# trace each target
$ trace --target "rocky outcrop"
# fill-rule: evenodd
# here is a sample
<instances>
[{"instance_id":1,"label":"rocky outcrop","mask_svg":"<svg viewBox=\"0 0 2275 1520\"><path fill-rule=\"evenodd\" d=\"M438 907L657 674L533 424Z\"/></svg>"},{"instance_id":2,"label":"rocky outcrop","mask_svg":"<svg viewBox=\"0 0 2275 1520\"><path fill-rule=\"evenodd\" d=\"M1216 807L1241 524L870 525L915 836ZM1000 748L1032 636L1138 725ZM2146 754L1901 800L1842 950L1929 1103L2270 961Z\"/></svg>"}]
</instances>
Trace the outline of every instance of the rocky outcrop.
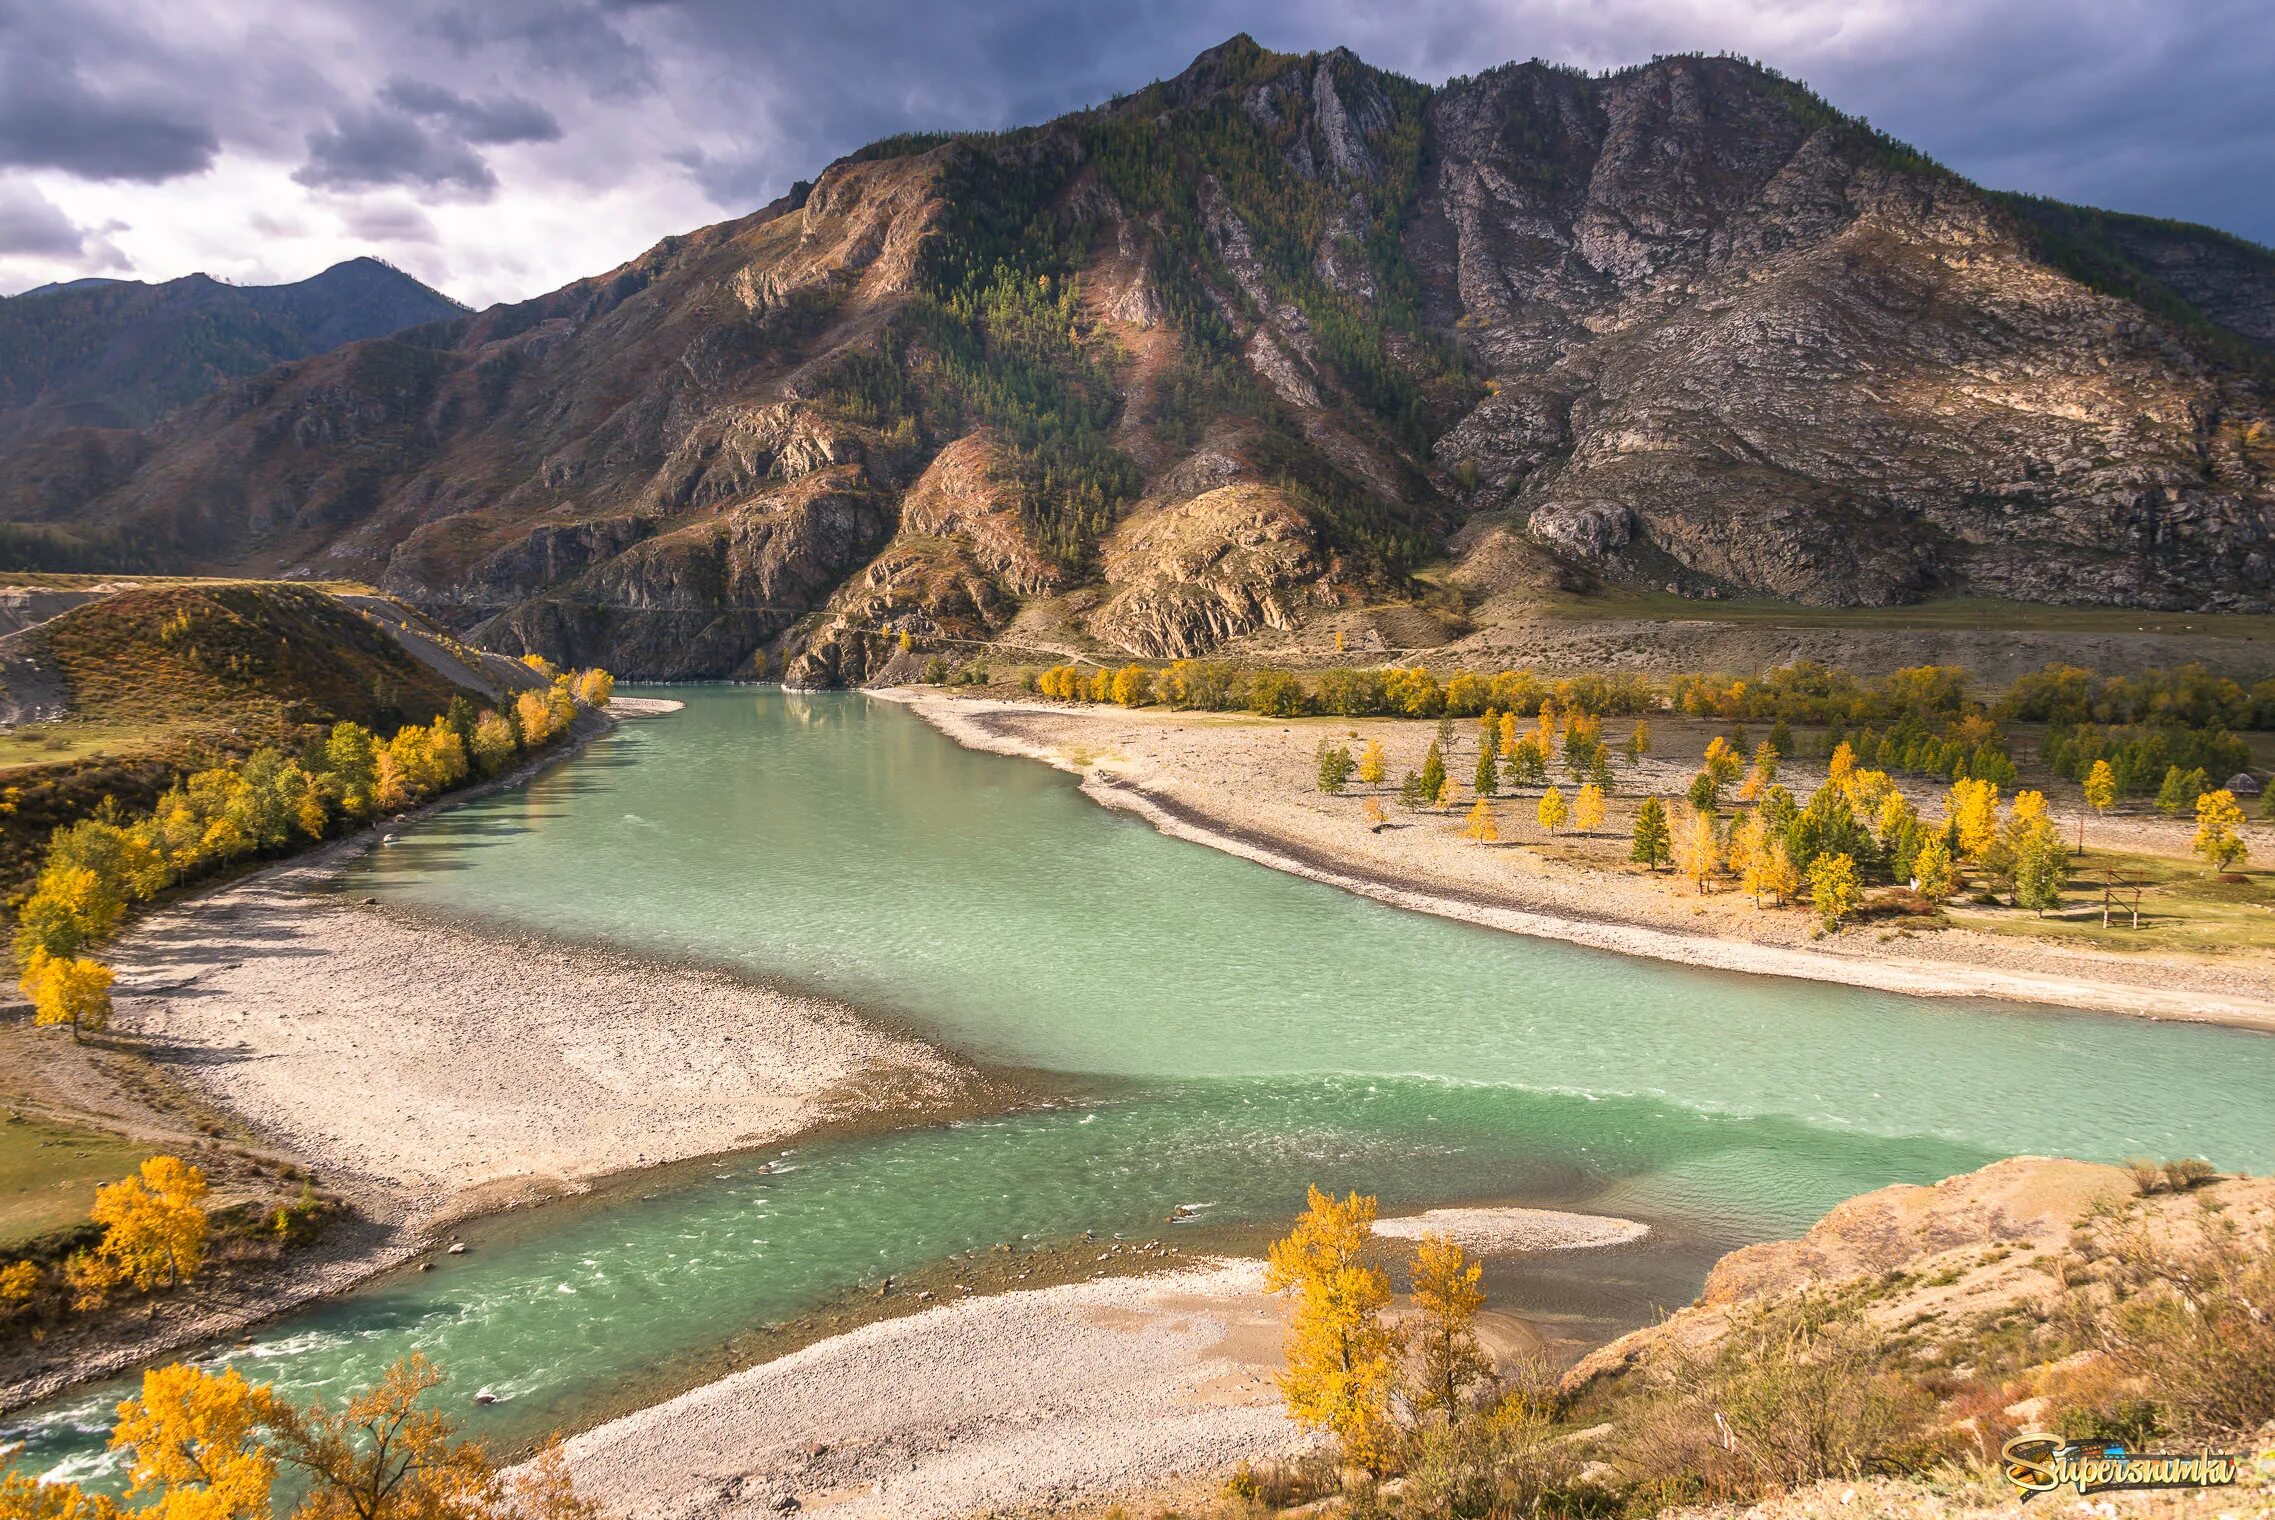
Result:
<instances>
[{"instance_id":1,"label":"rocky outcrop","mask_svg":"<svg viewBox=\"0 0 2275 1520\"><path fill-rule=\"evenodd\" d=\"M1088 622L1093 633L1136 655L1179 658L1203 653L1226 640L1261 628L1290 629L1296 625L1302 604L1328 596L1321 583L1330 570L1315 527L1299 503L1280 490L1235 484L1132 518L1105 549L1105 575L1115 592Z\"/></svg>"}]
</instances>

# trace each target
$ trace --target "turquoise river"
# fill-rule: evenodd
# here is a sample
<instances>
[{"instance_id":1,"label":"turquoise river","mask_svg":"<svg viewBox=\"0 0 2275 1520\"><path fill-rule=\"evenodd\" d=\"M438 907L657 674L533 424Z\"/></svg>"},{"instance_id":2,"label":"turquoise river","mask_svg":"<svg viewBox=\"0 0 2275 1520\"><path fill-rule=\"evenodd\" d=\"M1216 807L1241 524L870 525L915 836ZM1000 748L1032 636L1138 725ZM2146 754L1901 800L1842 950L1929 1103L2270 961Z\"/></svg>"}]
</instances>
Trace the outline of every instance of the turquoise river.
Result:
<instances>
[{"instance_id":1,"label":"turquoise river","mask_svg":"<svg viewBox=\"0 0 2275 1520\"><path fill-rule=\"evenodd\" d=\"M1050 1074L1057 1100L1003 1117L826 1141L689 1168L517 1221L432 1273L399 1273L275 1321L224 1358L298 1396L351 1388L415 1347L444 1365L454 1390L500 1400L466 1412L475 1431L514 1441L623 1401L624 1391L857 1285L1003 1240L1160 1233L1173 1205L1202 1204L1207 1222L1271 1221L1299 1208L1306 1182L1378 1191L1387 1210L1471 1200L1539 1201L1632 1214L1658 1225L1659 1265L1575 1252L1521 1309L1587 1304L1589 1275L1686 1297L1716 1251L1800 1229L1838 1199L1896 1180L1933 1180L2010 1153L2204 1155L2225 1168L2275 1168L2275 1039L2215 1028L1902 997L1632 960L1405 913L1176 840L1096 806L1044 765L963 751L899 706L862 696L703 686L674 717L630 724L531 784L436 816L351 871L340 889L507 926L715 963L838 997L971 1059ZM111 1407L129 1385L112 1384L0 1419L0 1443L27 1439L36 1467L92 1475Z\"/></svg>"}]
</instances>

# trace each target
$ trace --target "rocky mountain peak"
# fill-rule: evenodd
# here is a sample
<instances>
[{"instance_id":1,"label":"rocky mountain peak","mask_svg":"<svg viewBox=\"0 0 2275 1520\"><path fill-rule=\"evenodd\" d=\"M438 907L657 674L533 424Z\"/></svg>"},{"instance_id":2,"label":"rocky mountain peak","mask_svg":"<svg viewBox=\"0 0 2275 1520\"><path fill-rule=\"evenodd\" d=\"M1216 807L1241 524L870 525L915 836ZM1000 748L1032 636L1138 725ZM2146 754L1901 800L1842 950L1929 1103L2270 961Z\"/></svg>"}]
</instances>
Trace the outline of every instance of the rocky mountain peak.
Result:
<instances>
[{"instance_id":1,"label":"rocky mountain peak","mask_svg":"<svg viewBox=\"0 0 2275 1520\"><path fill-rule=\"evenodd\" d=\"M967 649L1029 628L1145 655L1198 654L1355 604L1406 600L1418 566L1451 559L1443 583L1481 597L1593 584L1876 606L1941 592L2166 607L2275 606L2275 420L2268 404L2275 256L2214 232L1987 194L1769 71L1731 57L1677 56L1601 76L1533 61L1428 88L1337 52L1278 55L1239 35L1110 107L1000 136L898 138L839 160L790 197L537 299L308 358L250 377L144 433L81 430L13 451L0 509L53 544L99 530L183 567L365 575L484 643L655 677L787 669L804 681L859 681L891 667L902 642Z\"/></svg>"}]
</instances>

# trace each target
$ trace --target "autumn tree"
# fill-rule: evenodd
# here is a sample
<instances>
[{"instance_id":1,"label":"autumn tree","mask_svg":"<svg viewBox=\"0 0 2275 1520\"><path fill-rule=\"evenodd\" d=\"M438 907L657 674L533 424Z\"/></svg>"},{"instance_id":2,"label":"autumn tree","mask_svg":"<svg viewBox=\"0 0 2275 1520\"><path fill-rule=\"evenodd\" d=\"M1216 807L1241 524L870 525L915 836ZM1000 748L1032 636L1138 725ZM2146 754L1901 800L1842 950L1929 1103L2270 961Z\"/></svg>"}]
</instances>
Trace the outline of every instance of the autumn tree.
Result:
<instances>
[{"instance_id":1,"label":"autumn tree","mask_svg":"<svg viewBox=\"0 0 2275 1520\"><path fill-rule=\"evenodd\" d=\"M1133 664L1125 666L1114 674L1112 686L1112 698L1119 705L1132 708L1146 705L1154 699L1154 674L1149 668Z\"/></svg>"},{"instance_id":2,"label":"autumn tree","mask_svg":"<svg viewBox=\"0 0 2275 1520\"><path fill-rule=\"evenodd\" d=\"M1624 752L1631 767L1637 764L1651 749L1651 741L1647 723L1639 719L1623 747Z\"/></svg>"},{"instance_id":3,"label":"autumn tree","mask_svg":"<svg viewBox=\"0 0 2275 1520\"><path fill-rule=\"evenodd\" d=\"M1391 1297L1387 1274L1361 1259L1377 1214L1377 1200L1354 1192L1339 1200L1315 1187L1309 1189L1307 1211L1291 1232L1270 1247L1267 1286L1272 1292L1292 1291L1295 1301L1287 1332L1287 1370L1277 1379L1292 1418L1337 1436L1349 1461L1378 1471L1389 1451L1389 1412L1398 1342L1383 1318Z\"/></svg>"},{"instance_id":4,"label":"autumn tree","mask_svg":"<svg viewBox=\"0 0 2275 1520\"><path fill-rule=\"evenodd\" d=\"M1547 780L1548 772L1546 760L1535 737L1525 736L1504 751L1507 778L1512 786L1539 785Z\"/></svg>"},{"instance_id":5,"label":"autumn tree","mask_svg":"<svg viewBox=\"0 0 2275 1520\"><path fill-rule=\"evenodd\" d=\"M1818 857L1810 866L1808 876L1812 904L1826 928L1835 928L1861 906L1861 889L1854 859L1846 854L1829 854Z\"/></svg>"},{"instance_id":6,"label":"autumn tree","mask_svg":"<svg viewBox=\"0 0 2275 1520\"><path fill-rule=\"evenodd\" d=\"M592 666L573 677L572 692L575 700L589 708L605 708L613 696L614 678L607 670Z\"/></svg>"},{"instance_id":7,"label":"autumn tree","mask_svg":"<svg viewBox=\"0 0 2275 1520\"><path fill-rule=\"evenodd\" d=\"M1674 860L1682 874L1693 881L1695 890L1703 895L1705 881L1719 869L1722 859L1721 839L1715 813L1693 807L1675 830L1673 841Z\"/></svg>"},{"instance_id":8,"label":"autumn tree","mask_svg":"<svg viewBox=\"0 0 2275 1520\"><path fill-rule=\"evenodd\" d=\"M1790 902L1800 890L1801 880L1782 836L1769 833L1760 847L1748 860L1741 882L1741 889L1754 895L1758 907L1763 894L1768 894L1779 907Z\"/></svg>"},{"instance_id":9,"label":"autumn tree","mask_svg":"<svg viewBox=\"0 0 2275 1520\"><path fill-rule=\"evenodd\" d=\"M4 1267L0 1267L0 1315L18 1308L31 1300L38 1287L42 1274L38 1264L28 1259L20 1259Z\"/></svg>"},{"instance_id":10,"label":"autumn tree","mask_svg":"<svg viewBox=\"0 0 2275 1520\"><path fill-rule=\"evenodd\" d=\"M276 1479L283 1474L301 1494L293 1520L602 1520L604 1510L576 1494L557 1446L550 1445L509 1478L482 1445L459 1437L455 1422L422 1401L443 1380L434 1366L416 1353L336 1412L319 1403L297 1409L233 1369L215 1374L181 1363L145 1372L140 1394L119 1404L110 1445L124 1454L129 1498L147 1501L130 1508L64 1481L43 1484L30 1474L0 1472L0 1516L7 1520L270 1520Z\"/></svg>"},{"instance_id":11,"label":"autumn tree","mask_svg":"<svg viewBox=\"0 0 2275 1520\"><path fill-rule=\"evenodd\" d=\"M514 706L524 747L534 749L548 743L563 726L560 713L549 692L525 690L516 695Z\"/></svg>"},{"instance_id":12,"label":"autumn tree","mask_svg":"<svg viewBox=\"0 0 2275 1520\"><path fill-rule=\"evenodd\" d=\"M1765 742L1754 751L1750 767L1736 794L1738 800L1744 802L1757 802L1765 795L1769 787L1776 783L1780 757L1775 745Z\"/></svg>"},{"instance_id":13,"label":"autumn tree","mask_svg":"<svg viewBox=\"0 0 2275 1520\"><path fill-rule=\"evenodd\" d=\"M485 777L499 775L511 761L516 751L515 731L504 717L492 710L484 710L475 722L470 748L470 757L473 764Z\"/></svg>"},{"instance_id":14,"label":"autumn tree","mask_svg":"<svg viewBox=\"0 0 2275 1520\"><path fill-rule=\"evenodd\" d=\"M1411 1336L1420 1361L1415 1403L1421 1410L1442 1409L1449 1423L1458 1423L1469 1389L1490 1379L1493 1368L1475 1334L1475 1317L1485 1298L1481 1285L1482 1269L1450 1237L1431 1233L1418 1241L1411 1268L1412 1297L1417 1317Z\"/></svg>"},{"instance_id":15,"label":"autumn tree","mask_svg":"<svg viewBox=\"0 0 2275 1520\"><path fill-rule=\"evenodd\" d=\"M2116 802L2117 788L2114 771L2106 759L2096 759L2081 785L2085 806L2079 813L2076 851L2082 856L2086 814L2087 809L2097 816L2106 812Z\"/></svg>"},{"instance_id":16,"label":"autumn tree","mask_svg":"<svg viewBox=\"0 0 2275 1520\"><path fill-rule=\"evenodd\" d=\"M1579 788L1574 799L1572 818L1574 828L1583 833L1591 832L1603 823L1606 809L1604 790L1599 786L1591 782Z\"/></svg>"},{"instance_id":17,"label":"autumn tree","mask_svg":"<svg viewBox=\"0 0 2275 1520\"><path fill-rule=\"evenodd\" d=\"M1497 842L1499 838L1497 824L1491 805L1486 797L1480 795L1468 814L1463 836L1482 844Z\"/></svg>"},{"instance_id":18,"label":"autumn tree","mask_svg":"<svg viewBox=\"0 0 2275 1520\"><path fill-rule=\"evenodd\" d=\"M1639 807L1632 832L1631 860L1645 865L1650 870L1657 871L1670 858L1671 838L1665 805L1656 797L1646 797Z\"/></svg>"},{"instance_id":19,"label":"autumn tree","mask_svg":"<svg viewBox=\"0 0 2275 1520\"><path fill-rule=\"evenodd\" d=\"M106 1028L112 1009L111 987L115 976L111 970L92 958L55 956L36 946L25 964L20 987L33 1008L34 1026L70 1025L74 1042L80 1041L86 1031Z\"/></svg>"},{"instance_id":20,"label":"autumn tree","mask_svg":"<svg viewBox=\"0 0 2275 1520\"><path fill-rule=\"evenodd\" d=\"M209 1226L203 1203L209 1189L202 1169L169 1154L146 1158L135 1175L99 1189L89 1217L106 1231L92 1252L92 1263L82 1263L82 1282L98 1287L103 1281L128 1283L142 1291L174 1286L194 1275L203 1263ZM99 1274L89 1279L90 1266Z\"/></svg>"},{"instance_id":21,"label":"autumn tree","mask_svg":"<svg viewBox=\"0 0 2275 1520\"><path fill-rule=\"evenodd\" d=\"M1379 740L1370 739L1366 744L1359 758L1358 775L1361 782L1371 787L1380 787L1386 779L1386 756Z\"/></svg>"},{"instance_id":22,"label":"autumn tree","mask_svg":"<svg viewBox=\"0 0 2275 1520\"><path fill-rule=\"evenodd\" d=\"M268 1427L282 1410L267 1386L249 1383L235 1368L213 1375L187 1364L174 1364L145 1372L140 1396L119 1404L110 1446L125 1453L129 1497L156 1497L152 1512L169 1520L267 1520L278 1461L265 1444Z\"/></svg>"},{"instance_id":23,"label":"autumn tree","mask_svg":"<svg viewBox=\"0 0 2275 1520\"><path fill-rule=\"evenodd\" d=\"M1569 811L1568 805L1560 789L1552 785L1540 797L1536 810L1537 820L1544 831L1553 836L1566 821Z\"/></svg>"},{"instance_id":24,"label":"autumn tree","mask_svg":"<svg viewBox=\"0 0 2275 1520\"><path fill-rule=\"evenodd\" d=\"M1969 860L1981 859L1997 838L1999 821L1999 787L1993 782L1963 778L1953 783L1947 795L1946 810L1949 821L1956 827L1960 853Z\"/></svg>"},{"instance_id":25,"label":"autumn tree","mask_svg":"<svg viewBox=\"0 0 2275 1520\"><path fill-rule=\"evenodd\" d=\"M2242 837L2244 815L2232 791L2225 788L2202 793L2195 800L2196 831L2191 848L2214 870L2224 873L2246 859L2247 847Z\"/></svg>"},{"instance_id":26,"label":"autumn tree","mask_svg":"<svg viewBox=\"0 0 2275 1520\"><path fill-rule=\"evenodd\" d=\"M1919 894L1932 902L1943 902L1957 890L1958 882L1957 868L1949 847L1941 833L1928 838L1915 855L1912 879Z\"/></svg>"}]
</instances>

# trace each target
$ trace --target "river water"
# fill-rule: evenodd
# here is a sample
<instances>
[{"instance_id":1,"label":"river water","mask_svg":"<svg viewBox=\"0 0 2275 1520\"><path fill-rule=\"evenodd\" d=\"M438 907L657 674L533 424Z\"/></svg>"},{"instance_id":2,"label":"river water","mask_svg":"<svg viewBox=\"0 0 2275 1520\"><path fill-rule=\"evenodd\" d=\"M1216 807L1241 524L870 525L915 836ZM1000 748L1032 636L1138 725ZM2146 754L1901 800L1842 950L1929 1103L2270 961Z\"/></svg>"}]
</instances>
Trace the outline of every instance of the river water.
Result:
<instances>
[{"instance_id":1,"label":"river water","mask_svg":"<svg viewBox=\"0 0 2275 1520\"><path fill-rule=\"evenodd\" d=\"M861 1283L999 1241L1160 1230L1174 1204L1204 1204L1207 1221L1275 1220L1299 1209L1306 1183L1379 1192L1387 1209L1522 1198L1637 1214L1710 1251L1798 1231L1840 1198L1897 1180L1932 1180L2006 1154L2205 1156L2228 1170L2275 1167L2275 1039L2213 1028L1935 1000L1665 966L1409 914L1157 834L1078 795L1072 778L1034 763L964 751L897 706L860 696L714 687L674 690L685 711L623 729L527 786L439 815L353 869L341 890L658 955L695 957L839 997L974 1060L1059 1074L1068 1099L1035 1111L743 1157L540 1215L430 1274L399 1274L279 1321L227 1358L297 1397L355 1387L416 1346L443 1364L456 1391L489 1390L501 1402L468 1411L475 1431L514 1441L574 1418L669 1365ZM112 1385L0 1420L0 1442L30 1440L30 1461L59 1473L94 1473L110 1408L130 1386Z\"/></svg>"}]
</instances>

